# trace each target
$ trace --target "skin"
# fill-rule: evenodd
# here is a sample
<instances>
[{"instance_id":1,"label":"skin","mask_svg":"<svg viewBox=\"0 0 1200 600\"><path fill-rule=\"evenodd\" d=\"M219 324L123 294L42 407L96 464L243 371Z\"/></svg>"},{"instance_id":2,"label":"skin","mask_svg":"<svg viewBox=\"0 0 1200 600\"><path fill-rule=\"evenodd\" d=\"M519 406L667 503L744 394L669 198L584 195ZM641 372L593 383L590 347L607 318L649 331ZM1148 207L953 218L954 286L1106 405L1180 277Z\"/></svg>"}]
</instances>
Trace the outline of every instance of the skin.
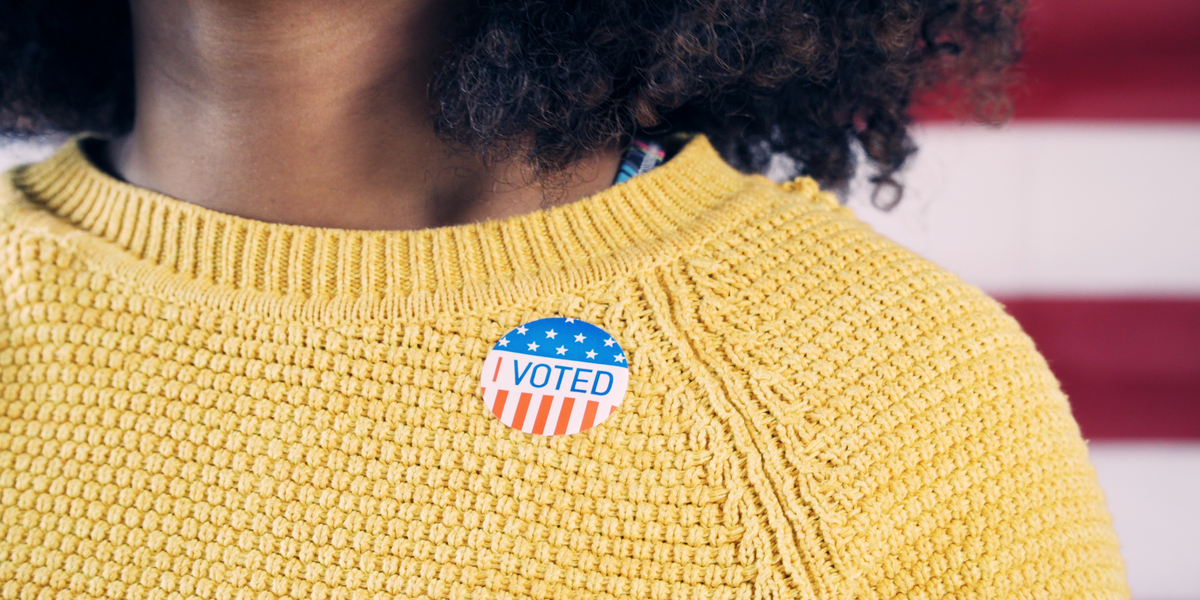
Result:
<instances>
[{"instance_id":1,"label":"skin","mask_svg":"<svg viewBox=\"0 0 1200 600\"><path fill-rule=\"evenodd\" d=\"M433 132L427 88L454 2L434 0L133 0L136 96L135 124L130 135L110 141L105 150L108 166L126 181L217 211L269 222L350 229L393 230L416 229L508 217L580 199L609 187L619 165L619 148L600 149L568 170L566 178L546 187L532 177L529 166L516 159L487 164L442 142Z\"/></svg>"}]
</instances>

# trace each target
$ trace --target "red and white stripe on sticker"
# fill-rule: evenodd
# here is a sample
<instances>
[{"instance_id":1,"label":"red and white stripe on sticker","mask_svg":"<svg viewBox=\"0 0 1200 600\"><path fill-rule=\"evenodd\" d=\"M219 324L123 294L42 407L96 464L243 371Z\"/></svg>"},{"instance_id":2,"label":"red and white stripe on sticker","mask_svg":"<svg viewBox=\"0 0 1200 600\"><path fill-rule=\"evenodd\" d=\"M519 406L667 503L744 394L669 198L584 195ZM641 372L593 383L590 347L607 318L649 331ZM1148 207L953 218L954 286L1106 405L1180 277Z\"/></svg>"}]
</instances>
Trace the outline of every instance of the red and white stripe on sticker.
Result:
<instances>
[{"instance_id":1,"label":"red and white stripe on sticker","mask_svg":"<svg viewBox=\"0 0 1200 600\"><path fill-rule=\"evenodd\" d=\"M619 408L628 387L629 371L624 353L613 337L594 325L574 319L549 318L528 323L512 330L494 346L486 358L481 375L480 394L488 411L507 426L533 435L570 435L588 430L604 422Z\"/></svg>"}]
</instances>

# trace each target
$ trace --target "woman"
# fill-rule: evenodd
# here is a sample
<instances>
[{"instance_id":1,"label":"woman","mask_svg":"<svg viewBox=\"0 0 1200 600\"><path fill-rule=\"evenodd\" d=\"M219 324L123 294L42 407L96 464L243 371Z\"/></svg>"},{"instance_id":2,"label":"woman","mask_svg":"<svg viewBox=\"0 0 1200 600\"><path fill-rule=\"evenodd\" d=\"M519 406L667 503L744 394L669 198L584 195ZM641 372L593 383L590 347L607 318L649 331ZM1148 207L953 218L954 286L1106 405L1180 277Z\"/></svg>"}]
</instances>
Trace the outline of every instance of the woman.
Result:
<instances>
[{"instance_id":1,"label":"woman","mask_svg":"<svg viewBox=\"0 0 1200 600\"><path fill-rule=\"evenodd\" d=\"M432 0L137 0L9 2L0 29L0 123L9 134L78 133L50 160L14 169L0 185L3 313L0 329L0 587L2 597L209 598L1127 598L1116 541L1069 405L1031 342L991 299L870 231L819 187L844 184L860 147L886 197L895 198L893 175L913 150L906 131L913 96L944 88L984 115L1002 104L1003 74L1016 57L1018 5L1004 0L835 2L742 0L451 3ZM779 187L758 175L775 161L805 175Z\"/></svg>"}]
</instances>

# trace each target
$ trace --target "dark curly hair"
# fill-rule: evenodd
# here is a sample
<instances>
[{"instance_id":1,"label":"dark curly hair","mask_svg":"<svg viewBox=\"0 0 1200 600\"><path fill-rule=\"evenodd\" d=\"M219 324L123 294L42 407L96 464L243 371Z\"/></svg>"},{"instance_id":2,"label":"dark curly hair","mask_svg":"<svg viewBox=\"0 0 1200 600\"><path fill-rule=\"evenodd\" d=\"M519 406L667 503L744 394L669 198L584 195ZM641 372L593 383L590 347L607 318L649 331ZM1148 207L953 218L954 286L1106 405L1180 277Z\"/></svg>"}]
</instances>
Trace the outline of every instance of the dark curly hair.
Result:
<instances>
[{"instance_id":1,"label":"dark curly hair","mask_svg":"<svg viewBox=\"0 0 1200 600\"><path fill-rule=\"evenodd\" d=\"M452 42L428 88L439 135L487 158L523 154L543 174L559 171L593 149L627 143L633 134L706 133L730 164L745 171L766 171L775 155L790 159L797 172L834 186L845 183L855 170L855 145L875 167L874 183L899 190L893 177L915 149L908 132L914 99L930 99L953 106L959 116L999 122L1006 114L1008 72L1019 56L1022 0L476 0L453 29ZM131 30L128 0L5 0L0 16L0 133L19 136L85 131L118 136L132 127L134 109Z\"/></svg>"}]
</instances>

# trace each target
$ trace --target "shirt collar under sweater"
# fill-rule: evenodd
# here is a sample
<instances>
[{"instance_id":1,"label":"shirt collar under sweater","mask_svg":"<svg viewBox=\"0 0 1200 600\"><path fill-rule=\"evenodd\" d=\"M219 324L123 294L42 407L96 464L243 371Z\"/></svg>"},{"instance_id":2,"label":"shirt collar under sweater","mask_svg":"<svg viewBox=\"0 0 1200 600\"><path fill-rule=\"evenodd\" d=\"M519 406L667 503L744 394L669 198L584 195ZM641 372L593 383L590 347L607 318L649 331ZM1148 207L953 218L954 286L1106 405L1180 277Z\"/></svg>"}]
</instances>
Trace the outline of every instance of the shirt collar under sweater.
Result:
<instances>
[{"instance_id":1,"label":"shirt collar under sweater","mask_svg":"<svg viewBox=\"0 0 1200 600\"><path fill-rule=\"evenodd\" d=\"M81 149L79 138L66 144L49 160L17 170L14 182L31 201L42 203L59 219L69 222L69 233L88 232L88 259L110 270L160 286L175 286L174 294L242 310L278 311L270 298L300 295L311 299L304 312L311 318L378 315L382 317L494 304L569 285L599 283L618 274L683 255L690 248L738 220L738 203L727 201L748 185L767 183L761 178L744 176L724 162L704 136L696 136L668 162L644 174L571 204L490 222L410 231L366 231L274 224L213 211L117 180L92 164Z\"/></svg>"}]
</instances>

